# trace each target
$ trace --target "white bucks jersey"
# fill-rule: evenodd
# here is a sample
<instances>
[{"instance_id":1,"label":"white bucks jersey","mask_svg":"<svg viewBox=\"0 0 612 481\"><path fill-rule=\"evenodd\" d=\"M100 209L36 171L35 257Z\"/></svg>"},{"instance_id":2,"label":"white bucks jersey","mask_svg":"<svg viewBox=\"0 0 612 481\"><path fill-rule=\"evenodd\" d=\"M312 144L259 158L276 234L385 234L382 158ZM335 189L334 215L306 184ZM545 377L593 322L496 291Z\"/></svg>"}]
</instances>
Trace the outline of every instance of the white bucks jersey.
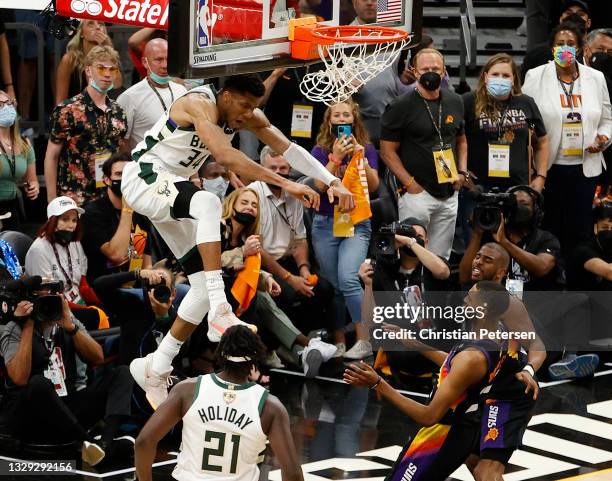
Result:
<instances>
[{"instance_id":1,"label":"white bucks jersey","mask_svg":"<svg viewBox=\"0 0 612 481\"><path fill-rule=\"evenodd\" d=\"M151 129L146 132L143 140L132 150L132 157L134 161L151 163L155 172L166 171L187 179L197 171L205 160L210 156L210 152L198 136L194 126L186 127L179 127L170 117L171 108L165 113ZM192 95L197 92L205 94L216 105L216 93L211 86L203 86L194 88L181 96ZM231 141L235 132L225 126L224 131Z\"/></svg>"},{"instance_id":2,"label":"white bucks jersey","mask_svg":"<svg viewBox=\"0 0 612 481\"><path fill-rule=\"evenodd\" d=\"M199 376L195 389L193 403L183 418L182 443L173 477L180 481L200 481L204 480L227 481L259 481L259 470L257 464L259 456L266 447L267 436L263 432L260 419L268 392L264 387L252 382L240 385L228 384L214 374Z\"/></svg>"}]
</instances>

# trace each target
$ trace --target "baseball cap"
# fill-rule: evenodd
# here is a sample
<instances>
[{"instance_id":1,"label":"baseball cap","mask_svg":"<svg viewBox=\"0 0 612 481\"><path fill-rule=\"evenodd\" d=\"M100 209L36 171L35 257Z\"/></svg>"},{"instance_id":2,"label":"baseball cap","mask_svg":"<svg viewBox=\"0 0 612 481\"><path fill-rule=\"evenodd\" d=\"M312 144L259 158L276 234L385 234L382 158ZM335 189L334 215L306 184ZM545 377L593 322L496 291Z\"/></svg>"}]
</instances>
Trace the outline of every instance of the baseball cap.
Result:
<instances>
[{"instance_id":1,"label":"baseball cap","mask_svg":"<svg viewBox=\"0 0 612 481\"><path fill-rule=\"evenodd\" d=\"M61 196L54 199L48 204L47 209L47 217L49 218L52 216L59 216L66 212L70 210L77 210L78 214L80 215L84 213L84 209L80 208L73 199L67 196Z\"/></svg>"},{"instance_id":2,"label":"baseball cap","mask_svg":"<svg viewBox=\"0 0 612 481\"><path fill-rule=\"evenodd\" d=\"M591 13L587 3L581 0L566 0L562 5L562 12L565 12L569 7L573 6L577 6L585 12L589 17L590 18L591 17Z\"/></svg>"},{"instance_id":3,"label":"baseball cap","mask_svg":"<svg viewBox=\"0 0 612 481\"><path fill-rule=\"evenodd\" d=\"M408 217L400 222L401 225L405 227L417 225L423 228L427 234L427 225L425 222L418 219L414 217Z\"/></svg>"}]
</instances>

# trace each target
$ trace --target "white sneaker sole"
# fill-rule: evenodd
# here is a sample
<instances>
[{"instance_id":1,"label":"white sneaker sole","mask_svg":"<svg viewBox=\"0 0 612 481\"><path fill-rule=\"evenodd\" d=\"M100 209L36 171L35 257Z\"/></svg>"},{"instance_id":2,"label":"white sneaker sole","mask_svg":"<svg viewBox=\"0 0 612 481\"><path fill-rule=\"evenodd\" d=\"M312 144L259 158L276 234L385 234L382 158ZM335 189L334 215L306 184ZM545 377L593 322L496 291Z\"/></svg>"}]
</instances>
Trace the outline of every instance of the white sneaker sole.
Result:
<instances>
[{"instance_id":1,"label":"white sneaker sole","mask_svg":"<svg viewBox=\"0 0 612 481\"><path fill-rule=\"evenodd\" d=\"M130 372L132 376L135 381L145 393L145 397L153 409L156 410L161 403L158 403L153 400L147 391L146 386L146 379L144 373L146 370L146 366L140 367L140 364L146 364L146 358L137 358L132 361L129 366Z\"/></svg>"}]
</instances>

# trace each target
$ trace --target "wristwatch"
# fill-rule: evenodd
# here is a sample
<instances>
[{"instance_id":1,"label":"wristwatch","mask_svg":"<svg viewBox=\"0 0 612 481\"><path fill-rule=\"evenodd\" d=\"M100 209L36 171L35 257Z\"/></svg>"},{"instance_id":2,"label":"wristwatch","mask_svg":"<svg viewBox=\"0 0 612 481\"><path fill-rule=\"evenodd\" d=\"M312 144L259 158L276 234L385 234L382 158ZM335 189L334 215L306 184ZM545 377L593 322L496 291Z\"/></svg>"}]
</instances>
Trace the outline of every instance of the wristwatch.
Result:
<instances>
[{"instance_id":1,"label":"wristwatch","mask_svg":"<svg viewBox=\"0 0 612 481\"><path fill-rule=\"evenodd\" d=\"M76 324L74 324L74 329L70 331L66 330L67 333L71 336L75 336L80 329L80 327Z\"/></svg>"}]
</instances>

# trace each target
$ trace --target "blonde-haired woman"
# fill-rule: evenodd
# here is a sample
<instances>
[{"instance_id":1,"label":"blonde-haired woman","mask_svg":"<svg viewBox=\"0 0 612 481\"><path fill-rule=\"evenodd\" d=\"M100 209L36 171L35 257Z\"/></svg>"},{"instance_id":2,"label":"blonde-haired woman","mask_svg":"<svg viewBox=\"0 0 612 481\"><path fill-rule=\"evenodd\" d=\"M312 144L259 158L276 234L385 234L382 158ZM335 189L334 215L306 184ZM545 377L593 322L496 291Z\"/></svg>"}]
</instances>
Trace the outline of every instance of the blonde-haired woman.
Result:
<instances>
[{"instance_id":1,"label":"blonde-haired woman","mask_svg":"<svg viewBox=\"0 0 612 481\"><path fill-rule=\"evenodd\" d=\"M15 102L6 92L0 90L0 214L11 213L11 218L2 220L3 229L17 228L19 224L19 214L17 193L21 183L24 182L25 193L30 200L36 199L39 193L39 186L35 169L35 158L34 149L26 139L21 136L19 126Z\"/></svg>"},{"instance_id":2,"label":"blonde-haired woman","mask_svg":"<svg viewBox=\"0 0 612 481\"><path fill-rule=\"evenodd\" d=\"M372 354L368 330L361 321L361 308L363 292L358 275L359 267L365 260L371 235L371 224L369 219L363 220L354 226L354 235L350 237L334 237L334 206L329 203L327 195L322 195L320 207L314 216L312 230L312 241L322 276L335 287L334 309L336 320L336 328L334 332L335 343L340 354L349 359L362 359ZM355 150L363 147L368 190L373 193L378 189L379 181L377 169L378 156L375 147L371 144L360 114L358 105L350 100L330 106L326 111L317 138L317 144L310 153L318 160L335 176L342 179ZM345 313L347 309L355 326L358 340L353 347L346 352L346 342L344 333ZM315 185L319 191L325 192L328 187L316 180ZM350 129L351 135L342 135L345 128Z\"/></svg>"},{"instance_id":3,"label":"blonde-haired woman","mask_svg":"<svg viewBox=\"0 0 612 481\"><path fill-rule=\"evenodd\" d=\"M491 57L482 69L476 90L463 95L465 109L466 135L468 143L468 168L477 178L476 182L488 190L493 187L505 189L515 185L530 185L536 190L541 192L546 178L548 151L548 139L540 112L534 100L521 92L519 73L513 58L509 54L501 53ZM532 168L528 151L530 126L534 128L536 136L530 140L535 150L535 169Z\"/></svg>"},{"instance_id":4,"label":"blonde-haired woman","mask_svg":"<svg viewBox=\"0 0 612 481\"><path fill-rule=\"evenodd\" d=\"M112 42L107 33L105 23L94 20L82 20L74 36L67 44L66 52L58 65L56 79L56 88L55 103L58 104L62 101L79 93L87 86L87 79L84 72L85 68L85 59L90 50L97 45L105 45L113 48ZM122 83L121 75L119 74L113 83L115 89L121 87Z\"/></svg>"}]
</instances>

